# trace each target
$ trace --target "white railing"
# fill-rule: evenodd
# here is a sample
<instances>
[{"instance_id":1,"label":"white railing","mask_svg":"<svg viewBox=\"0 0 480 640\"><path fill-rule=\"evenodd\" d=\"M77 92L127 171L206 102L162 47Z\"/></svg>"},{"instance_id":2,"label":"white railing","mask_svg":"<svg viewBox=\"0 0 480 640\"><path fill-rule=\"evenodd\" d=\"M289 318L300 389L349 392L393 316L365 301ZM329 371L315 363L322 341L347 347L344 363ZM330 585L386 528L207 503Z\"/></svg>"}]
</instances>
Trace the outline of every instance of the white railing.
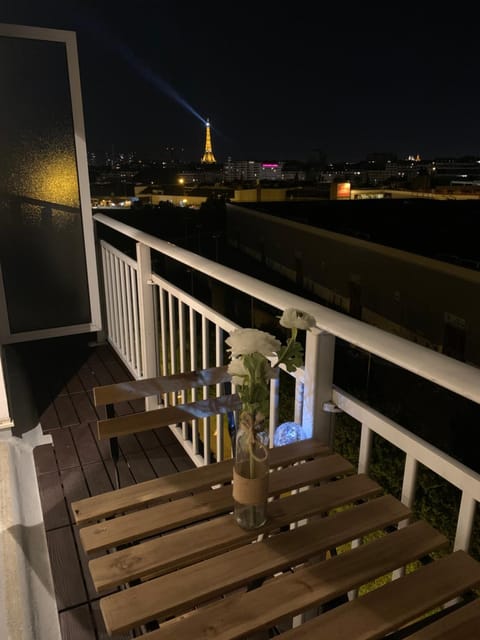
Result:
<instances>
[{"instance_id":1,"label":"white railing","mask_svg":"<svg viewBox=\"0 0 480 640\"><path fill-rule=\"evenodd\" d=\"M295 395L291 419L301 423L306 433L332 444L335 411L343 411L361 424L361 440L359 454L359 471L368 472L373 432L405 453L402 499L409 507L413 505L418 464L422 464L461 491L461 502L457 520L455 548L469 549L477 505L480 501L480 475L352 396L335 387L333 383L336 338L343 340L480 405L480 370L350 317L226 267L101 214L95 214L95 220L135 241L137 254L134 260L102 241L102 253L109 341L135 377L146 377L223 364L225 336L238 324L152 271L151 250L175 260L186 270L194 270L228 286L234 291L261 301L280 313L289 306L304 309L316 318L316 328L306 333L305 367L295 373ZM210 463L212 451L219 460L224 454L223 430L218 423L212 442L210 425L204 424L188 430L185 424L171 428L197 465ZM270 425L278 424L278 397L280 384L277 380L272 383Z\"/></svg>"},{"instance_id":2,"label":"white railing","mask_svg":"<svg viewBox=\"0 0 480 640\"><path fill-rule=\"evenodd\" d=\"M2 355L0 351L0 430L5 429L11 429L13 425L10 415L9 406L7 397L7 393L5 383L5 379L3 369Z\"/></svg>"}]
</instances>

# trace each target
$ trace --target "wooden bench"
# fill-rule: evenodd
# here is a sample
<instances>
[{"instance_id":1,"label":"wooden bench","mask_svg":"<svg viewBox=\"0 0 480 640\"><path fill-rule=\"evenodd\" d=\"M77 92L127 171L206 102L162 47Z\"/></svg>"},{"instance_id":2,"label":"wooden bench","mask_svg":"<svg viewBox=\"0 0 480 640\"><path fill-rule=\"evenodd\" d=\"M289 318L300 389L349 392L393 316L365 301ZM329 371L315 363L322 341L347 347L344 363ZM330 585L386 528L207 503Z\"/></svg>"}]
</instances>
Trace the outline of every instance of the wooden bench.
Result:
<instances>
[{"instance_id":1,"label":"wooden bench","mask_svg":"<svg viewBox=\"0 0 480 640\"><path fill-rule=\"evenodd\" d=\"M181 423L191 423L191 421L217 415L227 415L229 422L229 429L231 436L234 428L234 412L241 407L238 395L231 393L230 377L226 366L215 367L158 377L127 381L93 388L93 401L96 408L105 407L106 418L97 420L97 434L99 439L109 439L112 457L115 467L115 487L119 489L120 483L118 468L119 454L119 437L125 435ZM145 410L126 415L116 415L115 405L122 402L130 402L153 397L157 397L160 408L151 410ZM197 398L194 391L201 388L207 391L207 397ZM223 388L223 393L217 394L218 384ZM189 394L191 400L186 402Z\"/></svg>"},{"instance_id":2,"label":"wooden bench","mask_svg":"<svg viewBox=\"0 0 480 640\"><path fill-rule=\"evenodd\" d=\"M412 521L397 530L397 524L413 516L409 508L391 495L385 495L380 485L364 474L358 474L348 461L313 439L271 449L270 512L267 523L256 531L246 531L237 526L232 515L231 459L74 502L71 507L78 525L81 545L88 558L93 587L101 594L100 607L108 634L138 632L147 640L207 640L212 637L228 640L274 630L301 614L321 608L321 614L281 633L285 640L377 640L391 634L392 640L474 640L480 616L479 600L468 603L480 585L480 564L463 551L449 552L447 539L424 521ZM381 582L379 587L351 601L345 595L409 563L420 565L396 580ZM349 541L363 539L365 544L349 546ZM446 605L439 620L433 612ZM459 605L447 606L458 597Z\"/></svg>"}]
</instances>

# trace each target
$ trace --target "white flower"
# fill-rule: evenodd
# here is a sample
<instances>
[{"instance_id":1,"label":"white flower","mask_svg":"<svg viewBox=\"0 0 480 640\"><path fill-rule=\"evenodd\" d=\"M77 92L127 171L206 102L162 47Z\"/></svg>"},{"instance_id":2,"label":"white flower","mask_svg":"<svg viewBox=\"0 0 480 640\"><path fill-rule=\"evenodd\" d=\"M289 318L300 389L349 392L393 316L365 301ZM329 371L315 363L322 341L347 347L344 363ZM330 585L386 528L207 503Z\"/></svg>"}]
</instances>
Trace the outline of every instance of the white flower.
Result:
<instances>
[{"instance_id":1,"label":"white flower","mask_svg":"<svg viewBox=\"0 0 480 640\"><path fill-rule=\"evenodd\" d=\"M315 318L306 312L301 311L294 308L289 308L285 310L280 318L279 322L281 326L292 329L295 328L303 330L307 330L316 325Z\"/></svg>"},{"instance_id":2,"label":"white flower","mask_svg":"<svg viewBox=\"0 0 480 640\"><path fill-rule=\"evenodd\" d=\"M233 358L250 354L257 352L267 357L275 354L280 349L281 345L280 341L270 334L253 328L247 328L234 330L226 340L226 344L230 346L231 357Z\"/></svg>"},{"instance_id":3,"label":"white flower","mask_svg":"<svg viewBox=\"0 0 480 640\"><path fill-rule=\"evenodd\" d=\"M228 366L228 372L232 378L231 380L233 384L239 386L243 385L245 378L248 374L248 372L244 365L242 358L233 358Z\"/></svg>"},{"instance_id":4,"label":"white flower","mask_svg":"<svg viewBox=\"0 0 480 640\"><path fill-rule=\"evenodd\" d=\"M225 342L229 346L230 361L228 372L241 400L243 413L250 416L250 429L261 423L269 413L269 388L271 379L278 371L280 365L290 372L301 366L303 361L303 348L300 342L295 341L299 329L307 330L316 325L315 319L309 314L293 308L285 310L279 322L282 326L290 329L291 334L285 345L272 335L261 330L250 328L233 330ZM276 355L276 361L272 364L271 357Z\"/></svg>"}]
</instances>

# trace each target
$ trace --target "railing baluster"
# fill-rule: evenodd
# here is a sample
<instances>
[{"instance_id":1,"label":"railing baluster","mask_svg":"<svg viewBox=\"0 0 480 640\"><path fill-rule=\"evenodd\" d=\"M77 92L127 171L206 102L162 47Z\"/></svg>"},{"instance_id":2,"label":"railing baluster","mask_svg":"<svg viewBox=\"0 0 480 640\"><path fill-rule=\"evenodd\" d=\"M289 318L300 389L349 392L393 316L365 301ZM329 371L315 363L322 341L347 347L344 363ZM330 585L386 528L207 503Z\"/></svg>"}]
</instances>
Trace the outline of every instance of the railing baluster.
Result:
<instances>
[{"instance_id":1,"label":"railing baluster","mask_svg":"<svg viewBox=\"0 0 480 640\"><path fill-rule=\"evenodd\" d=\"M117 272L117 267L118 259L113 252L110 256L111 263L112 285L113 310L114 326L114 341L118 351L121 351L119 337L120 333L119 322L119 307L118 298L119 294Z\"/></svg>"},{"instance_id":2,"label":"railing baluster","mask_svg":"<svg viewBox=\"0 0 480 640\"><path fill-rule=\"evenodd\" d=\"M296 378L295 385L295 396L294 417L294 421L298 424L302 424L302 418L304 403L304 385L303 381Z\"/></svg>"},{"instance_id":3,"label":"railing baluster","mask_svg":"<svg viewBox=\"0 0 480 640\"><path fill-rule=\"evenodd\" d=\"M468 551L470 544L476 510L477 502L467 491L463 491L461 501L458 517L456 535L454 543L454 551L461 549L462 550Z\"/></svg>"},{"instance_id":4,"label":"railing baluster","mask_svg":"<svg viewBox=\"0 0 480 640\"><path fill-rule=\"evenodd\" d=\"M165 297L165 292L163 288L159 286L158 290L159 310L159 337L161 345L161 369L162 375L168 375L168 362L167 339L167 329Z\"/></svg>"},{"instance_id":5,"label":"railing baluster","mask_svg":"<svg viewBox=\"0 0 480 640\"><path fill-rule=\"evenodd\" d=\"M368 473L369 466L371 457L373 438L373 433L371 429L370 430L364 422L361 427L361 436L359 449L358 470L359 473Z\"/></svg>"},{"instance_id":6,"label":"railing baluster","mask_svg":"<svg viewBox=\"0 0 480 640\"><path fill-rule=\"evenodd\" d=\"M216 459L219 461L224 459L224 418L222 415L218 414L215 419L216 419ZM215 327L215 366L219 366L223 365L224 332L217 324ZM223 384L216 384L216 395L219 396L224 393Z\"/></svg>"},{"instance_id":7,"label":"railing baluster","mask_svg":"<svg viewBox=\"0 0 480 640\"><path fill-rule=\"evenodd\" d=\"M413 508L415 498L418 469L418 461L411 455L407 453L405 461L401 499L404 504L410 508ZM392 579L396 579L403 576L405 573L405 567L400 567L392 573ZM408 525L411 519L406 519L398 522L398 529Z\"/></svg>"},{"instance_id":8,"label":"railing baluster","mask_svg":"<svg viewBox=\"0 0 480 640\"><path fill-rule=\"evenodd\" d=\"M169 373L173 374L177 373L177 367L176 365L177 357L175 341L176 335L176 326L174 297L170 291L167 296L168 303L168 324L169 346L169 363L170 361Z\"/></svg>"},{"instance_id":9,"label":"railing baluster","mask_svg":"<svg viewBox=\"0 0 480 640\"><path fill-rule=\"evenodd\" d=\"M125 268L126 266L124 261L119 260L119 276L120 298L119 297L120 305L120 312L121 340L121 347L125 357L129 360L128 348L127 321L126 296L126 283Z\"/></svg>"},{"instance_id":10,"label":"railing baluster","mask_svg":"<svg viewBox=\"0 0 480 640\"><path fill-rule=\"evenodd\" d=\"M190 355L191 369L194 370L197 368L197 349L198 345L197 336L197 313L190 307L189 319L190 331ZM198 428L198 420L192 420L191 424L192 432L192 444L194 455L199 455ZM196 401L197 397L197 390L195 387L192 391L192 401Z\"/></svg>"},{"instance_id":11,"label":"railing baluster","mask_svg":"<svg viewBox=\"0 0 480 640\"><path fill-rule=\"evenodd\" d=\"M127 348L128 359L133 362L134 360L134 347L133 314L133 304L131 286L131 268L125 264L125 285L126 307L127 312L126 316L127 330L127 340L128 350Z\"/></svg>"},{"instance_id":12,"label":"railing baluster","mask_svg":"<svg viewBox=\"0 0 480 640\"><path fill-rule=\"evenodd\" d=\"M133 305L133 326L134 348L134 358L133 365L138 377L139 377L142 370L141 345L139 322L139 307L138 298L137 275L137 270L132 268L130 274Z\"/></svg>"}]
</instances>

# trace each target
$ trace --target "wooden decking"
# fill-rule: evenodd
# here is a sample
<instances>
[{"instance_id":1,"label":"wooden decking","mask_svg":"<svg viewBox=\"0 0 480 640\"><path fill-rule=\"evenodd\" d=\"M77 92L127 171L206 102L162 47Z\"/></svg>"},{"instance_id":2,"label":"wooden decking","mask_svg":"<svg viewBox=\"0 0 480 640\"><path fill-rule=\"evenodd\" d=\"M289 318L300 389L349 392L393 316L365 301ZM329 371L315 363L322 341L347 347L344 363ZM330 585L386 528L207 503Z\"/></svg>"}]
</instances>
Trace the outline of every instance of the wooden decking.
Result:
<instances>
[{"instance_id":1,"label":"wooden decking","mask_svg":"<svg viewBox=\"0 0 480 640\"><path fill-rule=\"evenodd\" d=\"M37 404L40 423L44 432L52 435L53 445L43 445L35 448L35 460L63 640L102 640L108 638L99 609L99 597L92 584L83 554L79 553L79 545L69 506L72 501L112 489L114 476L108 441L98 441L96 434L96 424L97 416L92 400L92 387L132 379L109 345L89 346L72 338L21 347L21 358ZM148 431L120 438L120 485L124 486L194 467L193 463L168 429ZM126 414L138 411L140 407L125 403L118 406L118 413ZM131 638L130 633L117 638Z\"/></svg>"}]
</instances>

